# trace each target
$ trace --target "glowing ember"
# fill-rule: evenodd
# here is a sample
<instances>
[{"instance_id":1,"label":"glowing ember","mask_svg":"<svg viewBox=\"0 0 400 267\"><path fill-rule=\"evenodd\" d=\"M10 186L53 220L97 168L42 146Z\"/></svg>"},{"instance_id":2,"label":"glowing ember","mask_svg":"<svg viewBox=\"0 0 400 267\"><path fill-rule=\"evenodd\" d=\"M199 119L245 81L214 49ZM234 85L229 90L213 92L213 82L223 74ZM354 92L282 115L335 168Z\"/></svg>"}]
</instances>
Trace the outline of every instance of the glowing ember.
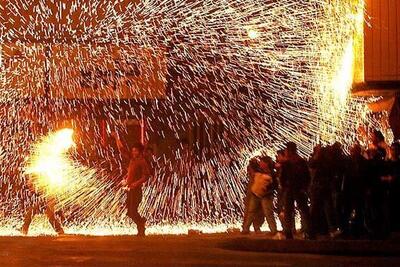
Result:
<instances>
[{"instance_id":1,"label":"glowing ember","mask_svg":"<svg viewBox=\"0 0 400 267\"><path fill-rule=\"evenodd\" d=\"M248 35L250 39L255 39L259 37L260 35L260 33L253 29L249 29L251 30L248 30Z\"/></svg>"}]
</instances>

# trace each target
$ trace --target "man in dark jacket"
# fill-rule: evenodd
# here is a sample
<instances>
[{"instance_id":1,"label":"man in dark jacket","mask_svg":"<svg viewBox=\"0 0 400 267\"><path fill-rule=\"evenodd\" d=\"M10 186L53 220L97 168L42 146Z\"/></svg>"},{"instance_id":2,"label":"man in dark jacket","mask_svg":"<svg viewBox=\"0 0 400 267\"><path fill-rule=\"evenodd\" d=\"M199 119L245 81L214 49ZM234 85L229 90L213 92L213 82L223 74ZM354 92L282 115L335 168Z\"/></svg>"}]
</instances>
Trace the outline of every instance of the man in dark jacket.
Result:
<instances>
[{"instance_id":1,"label":"man in dark jacket","mask_svg":"<svg viewBox=\"0 0 400 267\"><path fill-rule=\"evenodd\" d=\"M311 180L310 197L311 207L310 211L314 234L316 231L317 226L321 221L321 214L326 221L331 237L335 237L341 232L338 228L338 222L334 208L332 192L333 191L332 182L334 179L334 172L331 167L332 163L329 153L330 152L328 147L317 147L314 152L308 164L313 172L312 182Z\"/></svg>"},{"instance_id":2,"label":"man in dark jacket","mask_svg":"<svg viewBox=\"0 0 400 267\"><path fill-rule=\"evenodd\" d=\"M310 180L310 175L306 161L302 157L297 154L297 148L296 144L292 142L288 142L286 145L286 161L282 164L281 175L281 183L283 192L284 222L285 222L283 226L285 235L287 239L293 239L293 231L295 222L294 219L295 212L294 203L296 201L300 214L304 217L302 221L304 222L303 228L304 228L306 238L312 238L311 232L309 208L307 204L308 198L306 193Z\"/></svg>"},{"instance_id":3,"label":"man in dark jacket","mask_svg":"<svg viewBox=\"0 0 400 267\"><path fill-rule=\"evenodd\" d=\"M343 230L346 234L356 238L360 237L363 233L364 221L364 209L365 205L364 200L365 183L367 163L362 154L362 147L357 143L351 147L349 155L346 160L345 176L343 190L344 201L343 220L345 222Z\"/></svg>"}]
</instances>

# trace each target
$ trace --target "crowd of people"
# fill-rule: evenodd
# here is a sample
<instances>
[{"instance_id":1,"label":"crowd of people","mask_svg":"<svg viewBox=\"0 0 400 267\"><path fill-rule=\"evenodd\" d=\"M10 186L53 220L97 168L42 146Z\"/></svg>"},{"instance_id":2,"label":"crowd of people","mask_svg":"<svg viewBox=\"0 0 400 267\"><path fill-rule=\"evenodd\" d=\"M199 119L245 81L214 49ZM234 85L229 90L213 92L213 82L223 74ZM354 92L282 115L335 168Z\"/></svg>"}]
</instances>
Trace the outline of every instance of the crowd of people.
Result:
<instances>
[{"instance_id":1,"label":"crowd of people","mask_svg":"<svg viewBox=\"0 0 400 267\"><path fill-rule=\"evenodd\" d=\"M372 134L369 146L364 149L357 143L350 148L349 154L344 153L341 143L336 143L327 146L317 145L309 159L304 159L298 154L296 144L292 142L287 143L285 149L277 152L275 163L269 156L262 156L251 159L247 168L249 179L245 201L245 209L242 230L242 234L248 234L252 225L255 232L259 232L265 218L274 239L293 239L296 232L295 225L295 207L297 207L301 224L300 232L304 234L304 239L314 239L321 235L328 236L332 238L359 238L382 239L389 237L391 232L400 230L400 216L397 208L400 198L400 143L396 142L390 146L386 144L383 134L376 129ZM280 220L283 231L278 233L276 218Z\"/></svg>"},{"instance_id":2,"label":"crowd of people","mask_svg":"<svg viewBox=\"0 0 400 267\"><path fill-rule=\"evenodd\" d=\"M371 136L368 147L362 147L359 143L355 143L346 154L340 143L325 146L317 145L308 159L299 156L296 143L288 142L283 150L277 151L275 160L267 156L261 156L251 159L247 168L249 179L245 200L245 206L242 230L242 234L249 234L252 227L256 233L260 231L265 219L274 239L293 239L296 233L300 231L306 239L314 239L321 235L326 235L330 237L383 239L389 237L391 231L400 231L400 214L397 210L397 203L400 203L400 142L394 142L390 147L381 132L375 129ZM153 174L155 167L151 158L152 151L144 148L139 142L129 149L115 134L115 139L118 150L125 160L126 175L120 184L127 192L127 214L137 226L139 236L144 236L146 220L137 210L142 198L142 186ZM63 234L62 224L56 215L54 200L47 199L40 209L36 203L27 207L21 232L27 234L32 217L41 210L46 214L57 233ZM300 217L301 229L297 230L295 226L296 208ZM282 232L278 231L278 219L282 227Z\"/></svg>"}]
</instances>

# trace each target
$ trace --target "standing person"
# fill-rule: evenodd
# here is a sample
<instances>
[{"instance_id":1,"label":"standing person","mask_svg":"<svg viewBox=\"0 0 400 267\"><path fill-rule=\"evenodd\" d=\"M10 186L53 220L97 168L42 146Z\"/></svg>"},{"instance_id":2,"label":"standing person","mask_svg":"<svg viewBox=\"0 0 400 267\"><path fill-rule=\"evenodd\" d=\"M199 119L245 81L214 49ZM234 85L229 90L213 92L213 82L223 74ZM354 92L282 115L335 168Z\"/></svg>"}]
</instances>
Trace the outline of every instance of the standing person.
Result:
<instances>
[{"instance_id":1,"label":"standing person","mask_svg":"<svg viewBox=\"0 0 400 267\"><path fill-rule=\"evenodd\" d=\"M275 174L277 182L278 187L277 190L277 199L276 210L277 214L282 226L284 225L284 215L283 194L281 178L282 166L286 159L285 156L285 150L282 149L277 151L276 157L275 168Z\"/></svg>"},{"instance_id":2,"label":"standing person","mask_svg":"<svg viewBox=\"0 0 400 267\"><path fill-rule=\"evenodd\" d=\"M119 138L116 135L117 144L120 151L123 156L129 159L129 164L126 177L122 182L122 184L127 191L127 215L134 221L137 226L138 236L145 236L145 225L146 219L139 214L138 209L140 203L142 199L142 186L149 178L151 174L149 166L143 155L144 147L142 144L138 143L134 144L132 148L130 154Z\"/></svg>"},{"instance_id":3,"label":"standing person","mask_svg":"<svg viewBox=\"0 0 400 267\"><path fill-rule=\"evenodd\" d=\"M329 156L329 151L327 147L316 146L314 152L309 162L310 169L312 170L312 176L310 192L310 200L311 204L310 213L314 234L316 233L316 227L321 220L321 216L322 214L327 224L330 236L334 238L341 233L338 227L338 223L334 208L331 181L334 179Z\"/></svg>"},{"instance_id":4,"label":"standing person","mask_svg":"<svg viewBox=\"0 0 400 267\"><path fill-rule=\"evenodd\" d=\"M343 151L342 146L339 142L335 142L333 145L328 147L328 160L332 176L331 182L332 190L332 200L333 198L335 217L337 218L338 228L344 229L347 222L344 212L346 204L344 198L345 173L346 167L346 157Z\"/></svg>"},{"instance_id":5,"label":"standing person","mask_svg":"<svg viewBox=\"0 0 400 267\"><path fill-rule=\"evenodd\" d=\"M366 172L366 159L362 155L362 147L357 143L351 147L349 156L347 162L344 192L344 204L345 202L344 211L346 222L344 230L346 234L358 238L363 234L364 220L364 208L365 206L364 199Z\"/></svg>"},{"instance_id":6,"label":"standing person","mask_svg":"<svg viewBox=\"0 0 400 267\"><path fill-rule=\"evenodd\" d=\"M40 193L33 189L33 185L28 183L28 185L32 194L31 200L31 204L27 207L26 212L24 217L24 221L23 225L20 230L23 235L28 235L29 227L34 216L41 212L45 213L51 225L58 235L63 235L64 231L61 223L56 216L55 211L56 201L54 198L50 198L46 199L38 194Z\"/></svg>"},{"instance_id":7,"label":"standing person","mask_svg":"<svg viewBox=\"0 0 400 267\"><path fill-rule=\"evenodd\" d=\"M254 175L255 173L258 169L258 158L252 158L249 163L249 164L247 168L247 173L249 180L248 185L247 183L246 195L244 201L245 205L243 222L247 222L249 219L249 207L251 196L253 193L251 191L251 187L254 181ZM256 213L253 218L252 223L254 230L257 234L261 232L261 227L264 222L264 214L261 208L261 205L258 205ZM243 224L243 229L242 233L244 234L248 234L250 226L246 229Z\"/></svg>"},{"instance_id":8,"label":"standing person","mask_svg":"<svg viewBox=\"0 0 400 267\"><path fill-rule=\"evenodd\" d=\"M249 197L248 204L248 215L246 219L243 223L243 232L248 234L250 226L257 214L257 208L261 205L265 217L268 223L271 232L274 237L272 238L278 238L277 233L277 227L273 209L273 195L276 188L276 181L274 177L273 168L274 165L272 159L269 157L262 157L259 161L257 166L255 166L255 172L251 175L253 175L253 182L250 187L251 193Z\"/></svg>"},{"instance_id":9,"label":"standing person","mask_svg":"<svg viewBox=\"0 0 400 267\"><path fill-rule=\"evenodd\" d=\"M375 239L379 239L383 237L388 229L385 229L384 224L381 220L385 220L388 218L384 218L384 209L387 207L383 207L384 201L384 184L381 178L385 172L384 168L385 164L384 160L386 153L384 149L380 148L377 149L371 148L367 150L367 155L368 155L366 171L365 202L365 226L368 234L370 238Z\"/></svg>"},{"instance_id":10,"label":"standing person","mask_svg":"<svg viewBox=\"0 0 400 267\"><path fill-rule=\"evenodd\" d=\"M281 179L284 213L284 224L283 226L285 235L287 239L293 239L293 230L295 222L294 217L295 214L294 203L296 201L300 214L304 217L302 220L305 233L305 238L314 238L311 234L311 230L309 209L307 203L308 199L307 194L307 190L310 180L310 175L306 161L302 157L297 154L297 145L291 141L286 144L285 157L286 159L281 168Z\"/></svg>"},{"instance_id":11,"label":"standing person","mask_svg":"<svg viewBox=\"0 0 400 267\"><path fill-rule=\"evenodd\" d=\"M394 217L392 211L393 210L392 206L396 185L396 169L395 165L397 164L393 161L392 156L393 154L396 158L396 152L390 148L388 155L385 160L382 164L382 172L380 177L381 189L381 209L382 207L381 214L382 214L381 219L381 226L382 230L381 233L381 237L388 238L393 228L393 219Z\"/></svg>"},{"instance_id":12,"label":"standing person","mask_svg":"<svg viewBox=\"0 0 400 267\"><path fill-rule=\"evenodd\" d=\"M51 225L58 235L63 235L64 233L60 218L56 216L57 196L50 196L44 192L44 189L36 187L34 182L31 182L38 177L30 173L29 178L23 186L25 189L22 198L27 201L24 206L25 210L24 221L20 231L24 235L28 235L30 225L32 220L36 214L42 213L46 214L47 218ZM35 136L36 137L41 136L48 131L46 131L46 126L40 123L37 123L39 120L35 117L28 121L32 122L35 121L36 123L31 123L29 126L29 130L32 134L30 137L33 142ZM62 218L62 212L58 210L57 214ZM27 156L28 155L22 151L18 154ZM22 166L22 161L17 164ZM27 108L31 107L30 103ZM24 177L28 178L28 176Z\"/></svg>"},{"instance_id":13,"label":"standing person","mask_svg":"<svg viewBox=\"0 0 400 267\"><path fill-rule=\"evenodd\" d=\"M389 159L390 155L390 147L385 141L385 139L381 131L374 129L372 132L370 139L370 142L369 149L375 150L379 150L379 154L380 153L384 155L384 159Z\"/></svg>"},{"instance_id":14,"label":"standing person","mask_svg":"<svg viewBox=\"0 0 400 267\"><path fill-rule=\"evenodd\" d=\"M391 149L389 166L390 174L392 181L392 192L391 192L389 208L390 212L391 230L398 232L400 229L400 215L398 211L398 203L400 203L400 143L396 142L391 145Z\"/></svg>"}]
</instances>

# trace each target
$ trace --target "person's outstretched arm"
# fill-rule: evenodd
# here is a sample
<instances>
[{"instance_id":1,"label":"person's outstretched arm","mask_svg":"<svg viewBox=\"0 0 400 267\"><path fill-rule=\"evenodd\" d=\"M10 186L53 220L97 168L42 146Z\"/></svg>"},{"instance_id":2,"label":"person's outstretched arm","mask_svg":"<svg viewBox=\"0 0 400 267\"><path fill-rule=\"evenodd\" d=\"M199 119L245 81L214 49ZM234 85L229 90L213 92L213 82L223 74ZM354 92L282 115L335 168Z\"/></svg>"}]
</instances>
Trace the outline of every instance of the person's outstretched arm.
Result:
<instances>
[{"instance_id":1,"label":"person's outstretched arm","mask_svg":"<svg viewBox=\"0 0 400 267\"><path fill-rule=\"evenodd\" d=\"M120 139L118 134L115 134L114 136L116 141L117 147L123 158L129 160L130 158L130 154L128 148L122 143L121 139Z\"/></svg>"}]
</instances>

